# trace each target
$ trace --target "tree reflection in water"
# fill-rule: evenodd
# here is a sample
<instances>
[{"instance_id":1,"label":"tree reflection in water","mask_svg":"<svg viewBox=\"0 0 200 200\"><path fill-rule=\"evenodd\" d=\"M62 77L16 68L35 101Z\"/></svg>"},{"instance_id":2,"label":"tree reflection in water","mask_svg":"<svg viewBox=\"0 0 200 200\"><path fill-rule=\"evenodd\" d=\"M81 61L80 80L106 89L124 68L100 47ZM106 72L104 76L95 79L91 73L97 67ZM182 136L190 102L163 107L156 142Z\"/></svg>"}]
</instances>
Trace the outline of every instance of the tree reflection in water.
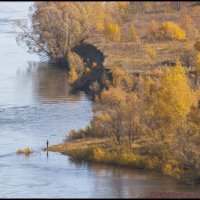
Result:
<instances>
[{"instance_id":1,"label":"tree reflection in water","mask_svg":"<svg viewBox=\"0 0 200 200\"><path fill-rule=\"evenodd\" d=\"M87 162L83 161L79 161L71 158L69 158L70 163L75 164L77 168L81 169L82 168L87 168L89 173L88 175L94 178L94 181L92 185L93 189L92 190L93 192L91 196L94 196L98 198L108 197L125 198L129 198L130 196L140 198L144 198L148 196L152 192L158 192L163 191L161 192L174 191L184 191L189 190L188 186L183 184L178 184L172 177L163 176L158 173L150 171L143 170L131 169L127 167L122 167L118 166Z\"/></svg>"},{"instance_id":2,"label":"tree reflection in water","mask_svg":"<svg viewBox=\"0 0 200 200\"><path fill-rule=\"evenodd\" d=\"M37 101L45 103L61 102L62 103L68 102L71 103L79 101L84 97L83 93L78 91L72 91L72 89L69 85L68 82L68 78L67 71L64 69L59 68L53 65L51 65L45 62L28 62L29 66L25 69L18 69L17 73L18 77L19 80L19 76L20 77L22 85L19 86L22 87L26 87L30 81L31 79L32 94L33 98Z\"/></svg>"}]
</instances>

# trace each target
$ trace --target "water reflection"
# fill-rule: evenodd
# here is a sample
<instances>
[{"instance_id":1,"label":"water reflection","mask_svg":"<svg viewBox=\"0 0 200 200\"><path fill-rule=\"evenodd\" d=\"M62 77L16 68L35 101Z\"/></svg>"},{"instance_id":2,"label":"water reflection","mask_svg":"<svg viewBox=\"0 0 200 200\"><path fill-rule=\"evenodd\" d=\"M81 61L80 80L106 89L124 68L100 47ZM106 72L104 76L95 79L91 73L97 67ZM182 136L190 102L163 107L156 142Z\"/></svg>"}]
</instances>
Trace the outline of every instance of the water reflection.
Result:
<instances>
[{"instance_id":1,"label":"water reflection","mask_svg":"<svg viewBox=\"0 0 200 200\"><path fill-rule=\"evenodd\" d=\"M27 69L26 67L26 69L21 68L17 70L18 86L18 90L23 90L23 88L28 86L29 84L32 89L32 97L33 97L35 101L44 102L42 103L65 102L76 102L82 100L83 96L84 95L80 92L76 92L71 90L71 88L68 83L68 78L66 70L62 69L59 68L53 65L49 65L48 63L30 62L29 61Z\"/></svg>"},{"instance_id":2,"label":"water reflection","mask_svg":"<svg viewBox=\"0 0 200 200\"><path fill-rule=\"evenodd\" d=\"M143 198L148 197L151 192L169 192L169 191L173 192L177 191L184 192L198 191L200 189L196 186L191 186L180 183L175 179L171 177L163 176L155 172L142 170L138 170L132 169L125 167L120 167L111 165L107 165L95 163L90 163L82 161L79 161L69 158L70 163L74 163L78 169L81 169L82 167L87 168L94 180L92 187L92 192L91 197L103 198L107 197L107 198L111 197L122 198L128 198L132 197L137 198Z\"/></svg>"}]
</instances>

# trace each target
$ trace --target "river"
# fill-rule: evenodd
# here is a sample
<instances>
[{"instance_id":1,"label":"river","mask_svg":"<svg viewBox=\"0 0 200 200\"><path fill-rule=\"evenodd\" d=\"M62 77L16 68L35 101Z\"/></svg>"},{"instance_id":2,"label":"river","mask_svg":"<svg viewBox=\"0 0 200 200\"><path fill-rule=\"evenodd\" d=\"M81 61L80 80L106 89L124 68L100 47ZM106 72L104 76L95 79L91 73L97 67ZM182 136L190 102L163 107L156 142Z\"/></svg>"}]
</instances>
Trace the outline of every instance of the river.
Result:
<instances>
[{"instance_id":1,"label":"river","mask_svg":"<svg viewBox=\"0 0 200 200\"><path fill-rule=\"evenodd\" d=\"M122 198L145 197L149 192L156 191L200 191L200 188L196 186L187 186L177 182L174 178L164 177L155 173L111 166L86 163L78 163L74 162L68 157L58 153L49 152L48 155L41 150L45 145L47 138L51 145L63 142L62 141L72 128L78 129L87 125L92 117L92 103L84 93L80 92L75 94L70 92L70 87L67 82L67 72L48 65L45 61L41 61L37 55L27 53L25 49L17 45L15 39L16 35L16 31L13 25L16 19L23 19L28 20L28 12L31 2L0 2L0 198L73 198L77 197L81 198ZM16 154L17 149L31 147L34 152L28 157Z\"/></svg>"}]
</instances>

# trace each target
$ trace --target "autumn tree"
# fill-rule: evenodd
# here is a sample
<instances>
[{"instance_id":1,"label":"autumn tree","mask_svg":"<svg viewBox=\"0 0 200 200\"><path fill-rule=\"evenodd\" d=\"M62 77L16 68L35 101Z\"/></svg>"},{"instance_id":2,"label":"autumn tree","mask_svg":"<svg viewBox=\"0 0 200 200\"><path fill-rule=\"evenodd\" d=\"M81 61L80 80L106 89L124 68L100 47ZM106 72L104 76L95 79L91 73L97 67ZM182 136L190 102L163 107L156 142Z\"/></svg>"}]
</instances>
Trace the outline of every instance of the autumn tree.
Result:
<instances>
[{"instance_id":1,"label":"autumn tree","mask_svg":"<svg viewBox=\"0 0 200 200\"><path fill-rule=\"evenodd\" d=\"M76 73L80 75L81 74L83 73L84 69L84 65L83 61L79 55L74 52L69 51L68 55L67 56L67 60L69 64L69 70L73 69L71 68L75 69Z\"/></svg>"},{"instance_id":2,"label":"autumn tree","mask_svg":"<svg viewBox=\"0 0 200 200\"><path fill-rule=\"evenodd\" d=\"M141 104L140 100L137 95L133 92L126 94L126 101L123 107L123 113L122 113L124 120L124 131L126 136L127 134L130 143L131 143L135 136L138 135L138 130L140 126L141 120L142 119L140 119L142 115L140 114L141 108Z\"/></svg>"},{"instance_id":3,"label":"autumn tree","mask_svg":"<svg viewBox=\"0 0 200 200\"><path fill-rule=\"evenodd\" d=\"M94 14L96 7L96 3L82 2L42 2L40 3L35 3L30 14L31 20L31 25L26 24L22 21L18 21L17 25L21 30L18 35L17 40L20 44L23 43L28 47L29 52L36 53L41 56L45 56L54 61L59 61L63 62L66 61L67 54L76 46L84 40L90 35L92 31L96 29L97 25L103 18L103 11L97 18Z\"/></svg>"},{"instance_id":4,"label":"autumn tree","mask_svg":"<svg viewBox=\"0 0 200 200\"><path fill-rule=\"evenodd\" d=\"M170 40L175 40L184 41L186 39L186 35L185 30L181 29L178 25L173 22L169 21L164 22L159 26L157 22L154 20L153 19L149 25L148 30L147 37L150 41L154 41L155 39Z\"/></svg>"},{"instance_id":5,"label":"autumn tree","mask_svg":"<svg viewBox=\"0 0 200 200\"><path fill-rule=\"evenodd\" d=\"M105 26L104 30L105 34L109 41L120 41L121 35L121 33L120 28L118 24L113 22L109 22L111 23L107 23Z\"/></svg>"},{"instance_id":6,"label":"autumn tree","mask_svg":"<svg viewBox=\"0 0 200 200\"><path fill-rule=\"evenodd\" d=\"M112 21L112 17L110 11L107 7L106 2L88 2L88 4L87 11L89 15L93 21L96 25L96 30L100 31L104 31L105 25L105 23Z\"/></svg>"},{"instance_id":7,"label":"autumn tree","mask_svg":"<svg viewBox=\"0 0 200 200\"><path fill-rule=\"evenodd\" d=\"M124 121L123 112L123 108L125 101L125 91L124 91L120 88L109 88L109 90L104 90L101 94L102 111L100 115L101 117L100 123L104 126L106 131L110 132L110 134L115 136L118 143L120 144L121 142L121 137L123 136L124 132L124 125L123 127Z\"/></svg>"},{"instance_id":8,"label":"autumn tree","mask_svg":"<svg viewBox=\"0 0 200 200\"><path fill-rule=\"evenodd\" d=\"M166 132L170 132L170 131L174 130L173 128L177 127L185 122L187 116L190 111L192 105L196 104L196 98L194 93L190 87L188 78L187 78L185 69L181 66L180 62L177 62L175 67L170 69L166 69L163 73L160 80L160 87L155 93L153 97L154 102L153 104L154 112L154 116L157 118L153 120L155 122L156 128L161 129Z\"/></svg>"},{"instance_id":9,"label":"autumn tree","mask_svg":"<svg viewBox=\"0 0 200 200\"><path fill-rule=\"evenodd\" d=\"M139 42L139 38L137 33L136 30L135 26L132 24L130 27L130 31L131 41L138 42Z\"/></svg>"},{"instance_id":10,"label":"autumn tree","mask_svg":"<svg viewBox=\"0 0 200 200\"><path fill-rule=\"evenodd\" d=\"M158 31L158 25L157 21L153 20L152 20L149 25L148 30L147 36L150 41L154 41L156 39Z\"/></svg>"},{"instance_id":11,"label":"autumn tree","mask_svg":"<svg viewBox=\"0 0 200 200\"><path fill-rule=\"evenodd\" d=\"M72 68L71 70L70 68L69 75L69 81L68 79L69 84L73 84L74 82L78 80L79 77L75 69L76 68Z\"/></svg>"},{"instance_id":12,"label":"autumn tree","mask_svg":"<svg viewBox=\"0 0 200 200\"><path fill-rule=\"evenodd\" d=\"M158 37L162 39L173 39L177 40L182 41L186 39L186 35L185 31L181 29L178 25L173 22L168 21L166 22L165 22L159 27L158 32Z\"/></svg>"},{"instance_id":13,"label":"autumn tree","mask_svg":"<svg viewBox=\"0 0 200 200\"><path fill-rule=\"evenodd\" d=\"M119 87L125 89L123 90L131 91L131 89L133 85L132 79L130 75L131 74L129 74L121 69L120 67L114 67L112 71L112 78L113 86L115 87Z\"/></svg>"},{"instance_id":14,"label":"autumn tree","mask_svg":"<svg viewBox=\"0 0 200 200\"><path fill-rule=\"evenodd\" d=\"M155 50L153 49L149 46L147 46L146 51L150 59L150 62L154 61L157 55Z\"/></svg>"},{"instance_id":15,"label":"autumn tree","mask_svg":"<svg viewBox=\"0 0 200 200\"><path fill-rule=\"evenodd\" d=\"M104 131L109 131L110 135L115 135L116 139L120 145L122 136L127 136L130 142L131 142L135 135L136 136L138 132L138 128L140 124L140 102L137 96L134 92L131 92L132 86L133 85L131 77L121 69L117 67L113 69L113 88L111 85L108 90L104 90L100 95L101 96L100 107L100 114L95 118L101 126L105 128Z\"/></svg>"},{"instance_id":16,"label":"autumn tree","mask_svg":"<svg viewBox=\"0 0 200 200\"><path fill-rule=\"evenodd\" d=\"M69 81L68 79L69 84L72 84L83 74L84 70L84 65L83 61L80 57L79 55L74 52L72 52L70 51L67 56L67 60L69 64L68 63L69 67Z\"/></svg>"}]
</instances>

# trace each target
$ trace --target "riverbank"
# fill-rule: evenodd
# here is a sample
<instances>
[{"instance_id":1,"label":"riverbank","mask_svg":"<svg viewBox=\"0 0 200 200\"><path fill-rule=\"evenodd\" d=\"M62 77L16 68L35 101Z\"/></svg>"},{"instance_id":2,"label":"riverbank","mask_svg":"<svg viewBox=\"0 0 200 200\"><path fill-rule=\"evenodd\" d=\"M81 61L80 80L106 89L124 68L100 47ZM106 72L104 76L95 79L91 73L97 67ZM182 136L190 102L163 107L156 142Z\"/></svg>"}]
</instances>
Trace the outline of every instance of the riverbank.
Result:
<instances>
[{"instance_id":1,"label":"riverbank","mask_svg":"<svg viewBox=\"0 0 200 200\"><path fill-rule=\"evenodd\" d=\"M89 39L75 50L67 54L69 66L69 82L72 87L78 90L89 91L95 103L94 108L95 115L86 129L71 132L72 139L67 141L67 143L57 145L49 148L50 151L56 151L70 156L75 159L129 167L140 169L154 170L162 174L178 178L182 178L191 173L195 179L199 179L199 170L200 166L199 157L199 121L200 117L198 105L199 98L198 83L199 57L198 48L194 48L194 44L198 43L198 38L191 36L184 24L189 21L193 21L194 16L187 16L184 20L182 14L173 11L167 14L155 15L147 15L139 20L143 22L145 18L149 18L148 23L136 23L138 16L134 16L126 23L113 26L120 27L120 29L122 37L112 41L107 38L107 25L101 35L99 32L94 35L90 35ZM130 39L122 36L126 32L130 32L134 32L134 39ZM166 34L162 34L162 29L166 30ZM190 28L196 30L195 25ZM168 35L168 32L177 33ZM189 58L195 62L188 61ZM140 34L136 32L140 29ZM111 33L111 35L115 35L115 32Z\"/></svg>"},{"instance_id":2,"label":"riverbank","mask_svg":"<svg viewBox=\"0 0 200 200\"><path fill-rule=\"evenodd\" d=\"M57 152L70 156L73 160L86 161L96 163L108 164L136 169L145 170L150 170L155 171L161 174L173 177L180 180L185 183L190 184L197 184L197 180L185 179L186 175L185 171L175 168L170 165L164 164L161 160L154 158L149 155L142 155L138 153L140 148L139 141L128 145L128 141L124 140L122 145L119 145L116 143L114 138L101 138L103 139L95 138L88 138L86 139L81 139L69 141L68 142L55 145L48 147L48 151ZM43 150L47 151L47 147Z\"/></svg>"}]
</instances>

